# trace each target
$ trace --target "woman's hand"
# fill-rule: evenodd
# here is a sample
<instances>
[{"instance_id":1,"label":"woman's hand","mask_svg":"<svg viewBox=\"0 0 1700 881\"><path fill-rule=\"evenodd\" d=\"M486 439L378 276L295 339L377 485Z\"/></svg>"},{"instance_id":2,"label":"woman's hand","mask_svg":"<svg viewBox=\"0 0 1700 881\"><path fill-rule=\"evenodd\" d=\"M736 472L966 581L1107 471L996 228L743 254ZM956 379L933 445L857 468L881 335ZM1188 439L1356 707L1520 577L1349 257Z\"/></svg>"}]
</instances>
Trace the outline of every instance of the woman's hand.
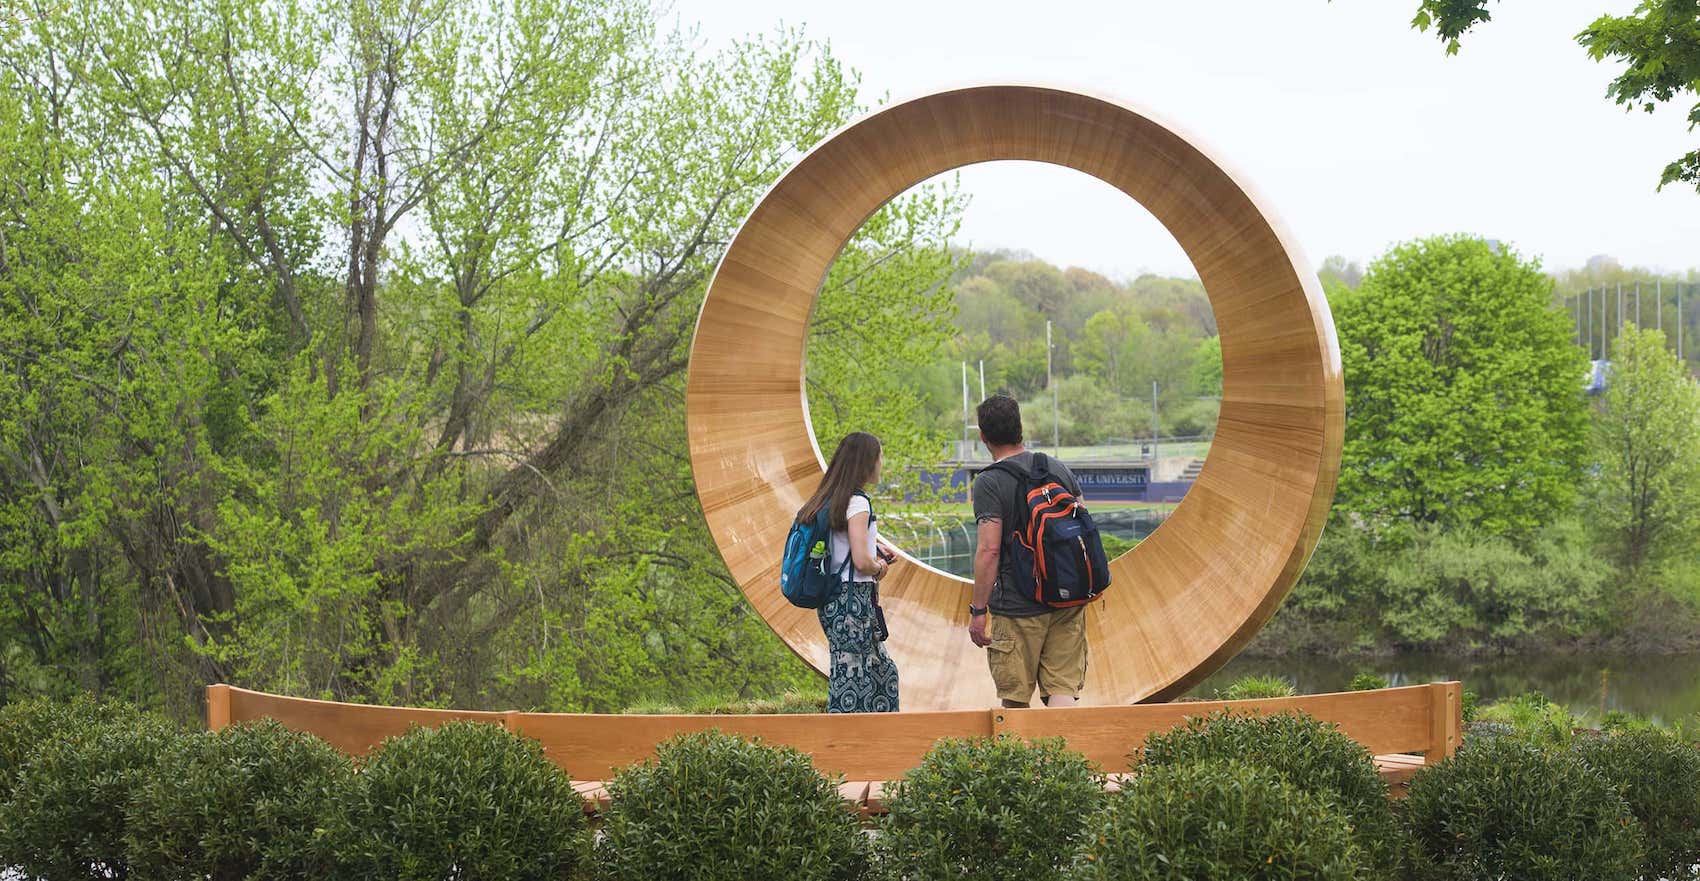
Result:
<instances>
[{"instance_id":1,"label":"woman's hand","mask_svg":"<svg viewBox=\"0 0 1700 881\"><path fill-rule=\"evenodd\" d=\"M883 555L876 557L876 568L873 574L876 582L883 580L891 565Z\"/></svg>"}]
</instances>

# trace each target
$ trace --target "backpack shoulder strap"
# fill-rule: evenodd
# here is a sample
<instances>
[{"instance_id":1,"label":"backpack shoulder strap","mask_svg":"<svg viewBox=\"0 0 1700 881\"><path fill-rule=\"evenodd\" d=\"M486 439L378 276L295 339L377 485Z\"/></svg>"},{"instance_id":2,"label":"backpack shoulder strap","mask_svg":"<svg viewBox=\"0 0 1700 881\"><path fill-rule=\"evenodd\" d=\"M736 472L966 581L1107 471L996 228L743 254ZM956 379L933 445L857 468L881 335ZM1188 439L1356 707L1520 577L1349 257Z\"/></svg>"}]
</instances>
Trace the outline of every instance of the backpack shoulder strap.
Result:
<instances>
[{"instance_id":1,"label":"backpack shoulder strap","mask_svg":"<svg viewBox=\"0 0 1700 881\"><path fill-rule=\"evenodd\" d=\"M1009 474L1019 481L1026 482L1031 476L1031 472L1006 459L992 463L985 468L979 470L979 474L995 470Z\"/></svg>"},{"instance_id":2,"label":"backpack shoulder strap","mask_svg":"<svg viewBox=\"0 0 1700 881\"><path fill-rule=\"evenodd\" d=\"M877 516L874 512L871 497L866 493L860 490L853 490L852 497L860 497L868 502L869 510L869 520L870 524L877 522Z\"/></svg>"}]
</instances>

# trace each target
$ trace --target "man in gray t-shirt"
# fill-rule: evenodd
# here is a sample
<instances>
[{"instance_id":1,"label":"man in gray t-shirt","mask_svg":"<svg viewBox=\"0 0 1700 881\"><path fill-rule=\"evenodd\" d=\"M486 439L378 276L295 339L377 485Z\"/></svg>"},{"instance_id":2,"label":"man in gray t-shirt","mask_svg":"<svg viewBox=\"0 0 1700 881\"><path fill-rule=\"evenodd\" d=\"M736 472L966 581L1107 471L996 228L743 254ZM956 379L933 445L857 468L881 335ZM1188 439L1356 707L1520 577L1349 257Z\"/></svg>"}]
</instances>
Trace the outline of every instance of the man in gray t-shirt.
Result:
<instances>
[{"instance_id":1,"label":"man in gray t-shirt","mask_svg":"<svg viewBox=\"0 0 1700 881\"><path fill-rule=\"evenodd\" d=\"M978 475L972 485L973 510L976 522L998 521L1004 525L1003 532L1006 537L1012 525L1020 522L1027 507L1023 496L1025 488L1015 476L999 468L987 468ZM1011 558L1000 548L997 580L989 600L990 614L1005 617L1030 617L1052 612L1057 610L1011 587ZM1079 499L1081 491L1075 476L1065 465L1053 458L1048 458L1048 471L1065 488ZM1035 452L1025 451L1001 459L1026 470L1032 469Z\"/></svg>"},{"instance_id":2,"label":"man in gray t-shirt","mask_svg":"<svg viewBox=\"0 0 1700 881\"><path fill-rule=\"evenodd\" d=\"M1024 482L1000 468L984 469L973 483L971 492L977 528L973 593L969 604L971 640L988 650L988 665L1004 707L1028 707L1035 685L1047 706L1073 706L1083 686L1086 666L1085 605L1057 609L1014 590L1009 576L1011 562L1003 552L1004 542L1025 517ZM1018 403L1008 396L996 395L979 404L978 415L981 437L996 462L1007 461L1029 471L1035 455L1025 449ZM1065 465L1050 458L1048 471L1069 491L1080 498L1079 483Z\"/></svg>"}]
</instances>

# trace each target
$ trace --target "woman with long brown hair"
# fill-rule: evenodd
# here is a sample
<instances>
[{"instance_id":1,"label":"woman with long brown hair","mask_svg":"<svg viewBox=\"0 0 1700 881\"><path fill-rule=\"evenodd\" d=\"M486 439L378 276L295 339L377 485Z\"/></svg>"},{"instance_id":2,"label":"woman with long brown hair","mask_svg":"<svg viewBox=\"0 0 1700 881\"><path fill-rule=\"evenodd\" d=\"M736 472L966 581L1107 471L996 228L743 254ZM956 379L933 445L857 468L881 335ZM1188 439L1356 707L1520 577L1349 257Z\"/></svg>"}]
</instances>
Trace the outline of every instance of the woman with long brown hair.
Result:
<instances>
[{"instance_id":1,"label":"woman with long brown hair","mask_svg":"<svg viewBox=\"0 0 1700 881\"><path fill-rule=\"evenodd\" d=\"M883 464L882 446L876 436L866 432L851 432L840 441L820 486L797 514L798 523L810 522L825 507L832 527L831 566L841 574L841 588L816 612L830 644L829 712L885 712L898 710L898 670L884 647L884 623L878 607L878 586L895 556L878 548L878 531L871 503L863 488L878 482Z\"/></svg>"}]
</instances>

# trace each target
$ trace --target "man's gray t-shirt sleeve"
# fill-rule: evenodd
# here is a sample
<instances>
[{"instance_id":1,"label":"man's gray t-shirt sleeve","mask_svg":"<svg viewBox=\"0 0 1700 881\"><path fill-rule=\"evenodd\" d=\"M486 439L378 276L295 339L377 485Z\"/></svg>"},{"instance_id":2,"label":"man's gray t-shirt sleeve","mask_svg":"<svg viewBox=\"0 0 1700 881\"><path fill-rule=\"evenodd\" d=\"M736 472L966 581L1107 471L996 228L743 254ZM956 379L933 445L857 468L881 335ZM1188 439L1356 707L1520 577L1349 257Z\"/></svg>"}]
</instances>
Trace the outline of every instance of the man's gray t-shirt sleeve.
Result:
<instances>
[{"instance_id":1,"label":"man's gray t-shirt sleeve","mask_svg":"<svg viewBox=\"0 0 1700 881\"><path fill-rule=\"evenodd\" d=\"M977 523L1006 518L1000 500L1006 494L999 485L1000 481L1006 484L1012 480L1008 474L997 470L989 470L983 472L975 478L971 491L974 518Z\"/></svg>"}]
</instances>

